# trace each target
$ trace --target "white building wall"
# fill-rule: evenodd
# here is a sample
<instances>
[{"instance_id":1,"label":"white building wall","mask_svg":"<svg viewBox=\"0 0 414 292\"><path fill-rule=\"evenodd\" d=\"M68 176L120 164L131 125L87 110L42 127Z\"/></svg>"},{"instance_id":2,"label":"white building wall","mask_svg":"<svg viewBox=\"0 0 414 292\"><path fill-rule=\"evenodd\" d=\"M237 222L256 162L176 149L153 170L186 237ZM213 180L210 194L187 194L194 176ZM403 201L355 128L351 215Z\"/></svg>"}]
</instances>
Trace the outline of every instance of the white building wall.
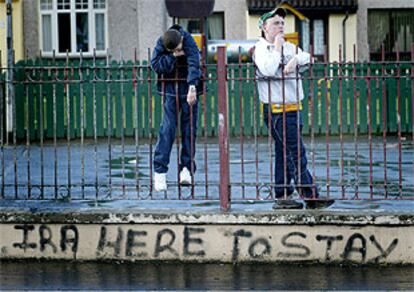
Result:
<instances>
[{"instance_id":1,"label":"white building wall","mask_svg":"<svg viewBox=\"0 0 414 292\"><path fill-rule=\"evenodd\" d=\"M345 55L346 61L353 61L353 49L354 45L357 45L357 18L356 14L350 15L349 16L345 23L345 29L346 33L345 40L345 47L344 45L343 36L343 21L345 18L345 14L334 14L329 17L328 31L329 47L329 59L331 62L335 61L339 61L339 46L342 45L342 61L343 59L343 53L344 47L346 50ZM356 48L356 59L358 59L358 45Z\"/></svg>"}]
</instances>

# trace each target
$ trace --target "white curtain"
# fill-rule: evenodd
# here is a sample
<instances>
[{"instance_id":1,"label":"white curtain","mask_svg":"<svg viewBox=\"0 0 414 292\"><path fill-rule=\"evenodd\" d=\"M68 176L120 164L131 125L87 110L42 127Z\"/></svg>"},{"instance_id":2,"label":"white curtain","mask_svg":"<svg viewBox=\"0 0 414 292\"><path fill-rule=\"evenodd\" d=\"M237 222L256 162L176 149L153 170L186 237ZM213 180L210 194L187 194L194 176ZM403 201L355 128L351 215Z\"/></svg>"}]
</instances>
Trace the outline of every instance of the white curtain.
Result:
<instances>
[{"instance_id":1,"label":"white curtain","mask_svg":"<svg viewBox=\"0 0 414 292\"><path fill-rule=\"evenodd\" d=\"M42 39L43 51L46 52L51 52L52 50L52 40L51 21L51 15L43 15L42 18Z\"/></svg>"},{"instance_id":2,"label":"white curtain","mask_svg":"<svg viewBox=\"0 0 414 292\"><path fill-rule=\"evenodd\" d=\"M105 50L105 23L104 14L97 14L95 15L96 37L96 50Z\"/></svg>"}]
</instances>

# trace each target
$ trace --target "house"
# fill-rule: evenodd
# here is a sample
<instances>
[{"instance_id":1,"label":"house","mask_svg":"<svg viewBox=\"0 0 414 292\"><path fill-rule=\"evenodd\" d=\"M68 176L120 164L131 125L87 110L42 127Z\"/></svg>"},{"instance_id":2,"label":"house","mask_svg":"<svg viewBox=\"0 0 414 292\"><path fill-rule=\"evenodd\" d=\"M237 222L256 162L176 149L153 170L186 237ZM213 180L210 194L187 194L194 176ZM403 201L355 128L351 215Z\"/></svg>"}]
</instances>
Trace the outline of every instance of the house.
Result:
<instances>
[{"instance_id":1,"label":"house","mask_svg":"<svg viewBox=\"0 0 414 292\"><path fill-rule=\"evenodd\" d=\"M13 33L13 45L15 52L15 60L23 59L24 55L24 51L23 22L23 1L19 0L12 0L12 15L13 23L12 21ZM0 35L1 67L6 67L7 61L7 45L6 41L7 31L7 19L6 15L7 9L5 0L0 0Z\"/></svg>"},{"instance_id":2,"label":"house","mask_svg":"<svg viewBox=\"0 0 414 292\"><path fill-rule=\"evenodd\" d=\"M306 50L313 46L315 55L322 59L326 51L329 61L339 61L339 44L344 48L342 58L353 61L353 45L356 44L356 57L358 61L378 60L380 56L380 46L384 42L387 55L391 57L395 55L396 43L403 56L409 57L414 33L414 2L410 0L291 0L287 1L275 0L216 0L213 14L208 19L208 39L240 40L255 39L259 36L257 21L261 14L285 1L310 20L302 21L291 12L286 19L287 32L299 32L299 44ZM13 13L14 47L16 51L16 59L39 57L52 58L54 50L56 58L66 57L67 52L72 57L79 57L81 51L84 57L92 57L95 48L97 57L105 57L109 54L112 59L132 59L136 47L138 60L148 60L148 49L152 49L157 38L174 22L167 12L164 0L13 0ZM176 19L176 21L195 34L200 30L200 21L196 19ZM5 0L0 0L0 37L5 40ZM5 50L5 42L1 42L1 50Z\"/></svg>"}]
</instances>

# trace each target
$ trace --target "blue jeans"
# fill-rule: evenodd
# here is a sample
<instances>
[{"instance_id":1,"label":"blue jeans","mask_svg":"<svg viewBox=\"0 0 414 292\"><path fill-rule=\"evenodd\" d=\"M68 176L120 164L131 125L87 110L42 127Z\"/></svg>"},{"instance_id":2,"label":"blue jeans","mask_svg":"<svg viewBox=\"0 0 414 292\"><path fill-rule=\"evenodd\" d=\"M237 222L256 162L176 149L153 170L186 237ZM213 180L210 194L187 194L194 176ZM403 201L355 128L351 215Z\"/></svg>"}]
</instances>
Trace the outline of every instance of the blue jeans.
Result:
<instances>
[{"instance_id":1,"label":"blue jeans","mask_svg":"<svg viewBox=\"0 0 414 292\"><path fill-rule=\"evenodd\" d=\"M155 172L160 173L167 173L172 146L176 137L176 129L178 124L177 117L176 96L167 95L164 99L163 114L163 119L160 128L158 139L155 150L153 162ZM191 126L190 120L190 107L186 100L186 96L180 96L179 99L180 122L181 134L181 149L179 170L181 171L186 166L191 172L191 161L193 161L193 169L195 172L194 154L195 156L195 144L197 128L198 102L192 106L193 121ZM191 148L191 127L192 125L193 143Z\"/></svg>"},{"instance_id":2,"label":"blue jeans","mask_svg":"<svg viewBox=\"0 0 414 292\"><path fill-rule=\"evenodd\" d=\"M292 112L286 112L286 161L287 165L286 174L286 183L285 181L284 170L285 168L283 156L283 113L271 113L271 133L275 143L275 188L276 198L283 198L286 187L286 193L288 196L293 193L294 189L290 184L293 178L297 190L300 195L309 198L319 196L316 185L312 186L313 182L312 176L307 168L306 150L301 137L302 125L301 111L294 111ZM298 135L297 131L298 127L299 126L300 168L300 184L299 186L298 165ZM264 108L264 121L267 127L268 125L268 107L265 103ZM297 115L299 115L299 125L298 124Z\"/></svg>"}]
</instances>

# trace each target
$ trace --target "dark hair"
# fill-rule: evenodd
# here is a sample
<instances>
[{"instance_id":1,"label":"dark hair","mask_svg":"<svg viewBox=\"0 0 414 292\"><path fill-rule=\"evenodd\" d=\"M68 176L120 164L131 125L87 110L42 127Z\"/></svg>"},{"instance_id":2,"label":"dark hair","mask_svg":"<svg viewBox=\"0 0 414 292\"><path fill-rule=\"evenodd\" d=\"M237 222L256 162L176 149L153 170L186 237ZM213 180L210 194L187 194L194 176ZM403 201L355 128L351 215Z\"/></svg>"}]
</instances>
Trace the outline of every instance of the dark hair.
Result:
<instances>
[{"instance_id":1,"label":"dark hair","mask_svg":"<svg viewBox=\"0 0 414 292\"><path fill-rule=\"evenodd\" d=\"M162 38L164 47L169 50L173 50L180 44L182 37L180 32L174 29L168 29L164 34Z\"/></svg>"}]
</instances>

